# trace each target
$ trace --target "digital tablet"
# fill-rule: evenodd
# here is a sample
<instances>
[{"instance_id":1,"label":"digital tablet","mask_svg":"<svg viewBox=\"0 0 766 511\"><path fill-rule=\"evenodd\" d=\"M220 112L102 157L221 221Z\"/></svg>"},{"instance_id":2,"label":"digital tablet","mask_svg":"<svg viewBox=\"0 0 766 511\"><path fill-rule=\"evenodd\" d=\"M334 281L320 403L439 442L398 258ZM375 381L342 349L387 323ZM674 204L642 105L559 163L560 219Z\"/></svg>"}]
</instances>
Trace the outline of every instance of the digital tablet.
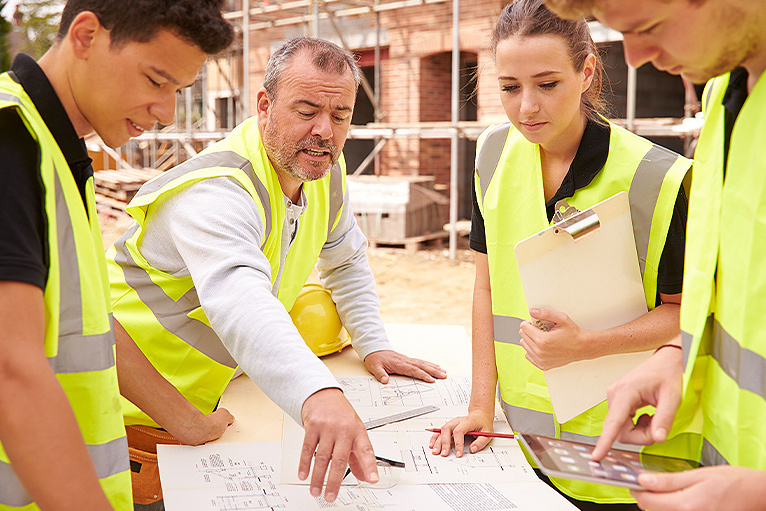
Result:
<instances>
[{"instance_id":1,"label":"digital tablet","mask_svg":"<svg viewBox=\"0 0 766 511\"><path fill-rule=\"evenodd\" d=\"M531 434L518 435L524 448L535 461L543 473L550 477L581 480L639 490L644 489L638 483L638 475L643 472L675 472L697 468L699 463L689 460L634 452L612 448L600 462L592 461L591 454L594 446L582 443Z\"/></svg>"}]
</instances>

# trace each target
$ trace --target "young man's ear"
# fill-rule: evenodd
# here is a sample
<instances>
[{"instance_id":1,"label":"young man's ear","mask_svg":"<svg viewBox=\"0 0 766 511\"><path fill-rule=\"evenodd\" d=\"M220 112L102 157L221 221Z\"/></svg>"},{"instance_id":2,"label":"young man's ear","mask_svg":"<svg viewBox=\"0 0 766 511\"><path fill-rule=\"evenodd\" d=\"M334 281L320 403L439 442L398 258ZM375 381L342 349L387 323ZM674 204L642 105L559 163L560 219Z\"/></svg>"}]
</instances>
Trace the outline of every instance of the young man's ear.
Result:
<instances>
[{"instance_id":1,"label":"young man's ear","mask_svg":"<svg viewBox=\"0 0 766 511\"><path fill-rule=\"evenodd\" d=\"M98 38L106 37L107 44L109 41L109 32L103 27L95 14L89 11L83 11L76 16L72 22L67 33L66 37L72 49L73 54L78 58L83 59L87 59L91 52L94 44Z\"/></svg>"}]
</instances>

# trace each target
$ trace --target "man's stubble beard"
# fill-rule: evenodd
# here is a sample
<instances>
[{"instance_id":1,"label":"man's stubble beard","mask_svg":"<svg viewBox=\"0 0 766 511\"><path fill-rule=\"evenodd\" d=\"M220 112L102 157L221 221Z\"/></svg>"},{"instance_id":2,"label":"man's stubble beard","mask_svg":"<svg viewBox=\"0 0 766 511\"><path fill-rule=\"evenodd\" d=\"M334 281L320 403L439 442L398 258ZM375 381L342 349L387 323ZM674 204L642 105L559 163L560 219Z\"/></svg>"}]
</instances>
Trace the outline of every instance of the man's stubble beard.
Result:
<instances>
[{"instance_id":1,"label":"man's stubble beard","mask_svg":"<svg viewBox=\"0 0 766 511\"><path fill-rule=\"evenodd\" d=\"M279 125L271 120L265 127L262 141L272 165L278 170L303 182L308 182L322 179L338 161L340 151L330 142L317 137L308 136L298 142L295 147L289 148L279 142ZM312 145L329 150L330 158L330 163L314 162L309 162L315 170L311 171L303 167L298 161L298 154L304 149Z\"/></svg>"}]
</instances>

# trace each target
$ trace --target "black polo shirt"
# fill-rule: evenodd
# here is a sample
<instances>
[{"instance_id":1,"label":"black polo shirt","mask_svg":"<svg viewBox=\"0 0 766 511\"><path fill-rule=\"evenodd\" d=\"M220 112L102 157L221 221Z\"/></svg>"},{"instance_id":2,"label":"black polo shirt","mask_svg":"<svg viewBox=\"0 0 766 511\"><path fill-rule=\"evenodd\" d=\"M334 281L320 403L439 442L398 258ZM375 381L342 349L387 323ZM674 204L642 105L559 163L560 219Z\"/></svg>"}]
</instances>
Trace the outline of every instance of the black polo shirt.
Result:
<instances>
[{"instance_id":1,"label":"black polo shirt","mask_svg":"<svg viewBox=\"0 0 766 511\"><path fill-rule=\"evenodd\" d=\"M603 168L607 160L609 149L610 127L589 121L586 125L578 150L572 163L558 190L546 204L548 220L551 221L555 211L556 201L573 197L575 191L588 186ZM681 293L683 280L684 252L688 202L682 186L675 204L667 238L658 269L658 293L671 294ZM472 224L470 236L470 248L481 253L487 253L484 220L479 209L475 189L472 185L473 205Z\"/></svg>"},{"instance_id":2,"label":"black polo shirt","mask_svg":"<svg viewBox=\"0 0 766 511\"><path fill-rule=\"evenodd\" d=\"M49 253L47 243L47 219L43 201L44 192L40 169L40 149L15 108L0 109L0 205L0 281L15 281L29 283L44 289L47 279L49 264ZM33 102L54 137L69 165L85 204L85 182L94 174L84 142L78 136L64 108L43 71L31 57L20 53L13 61L10 71L14 80L21 84Z\"/></svg>"}]
</instances>

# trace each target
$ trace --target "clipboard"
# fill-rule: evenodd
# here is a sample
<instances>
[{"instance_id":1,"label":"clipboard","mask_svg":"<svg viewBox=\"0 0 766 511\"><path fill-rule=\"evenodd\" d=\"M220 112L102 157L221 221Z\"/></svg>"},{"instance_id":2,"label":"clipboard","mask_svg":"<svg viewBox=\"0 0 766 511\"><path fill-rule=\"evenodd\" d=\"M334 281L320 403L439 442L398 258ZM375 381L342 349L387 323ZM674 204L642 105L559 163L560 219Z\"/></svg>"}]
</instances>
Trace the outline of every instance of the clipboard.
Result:
<instances>
[{"instance_id":1,"label":"clipboard","mask_svg":"<svg viewBox=\"0 0 766 511\"><path fill-rule=\"evenodd\" d=\"M576 324L585 330L602 330L627 323L647 313L647 309L635 245L627 192L621 192L581 212L572 207L563 214L564 219L515 245L515 251L525 297L529 308L541 308L567 313ZM649 358L654 351L648 351L611 355L595 359L579 361L544 372L556 419L559 423L563 423L605 400L608 387L633 368Z\"/></svg>"}]
</instances>

